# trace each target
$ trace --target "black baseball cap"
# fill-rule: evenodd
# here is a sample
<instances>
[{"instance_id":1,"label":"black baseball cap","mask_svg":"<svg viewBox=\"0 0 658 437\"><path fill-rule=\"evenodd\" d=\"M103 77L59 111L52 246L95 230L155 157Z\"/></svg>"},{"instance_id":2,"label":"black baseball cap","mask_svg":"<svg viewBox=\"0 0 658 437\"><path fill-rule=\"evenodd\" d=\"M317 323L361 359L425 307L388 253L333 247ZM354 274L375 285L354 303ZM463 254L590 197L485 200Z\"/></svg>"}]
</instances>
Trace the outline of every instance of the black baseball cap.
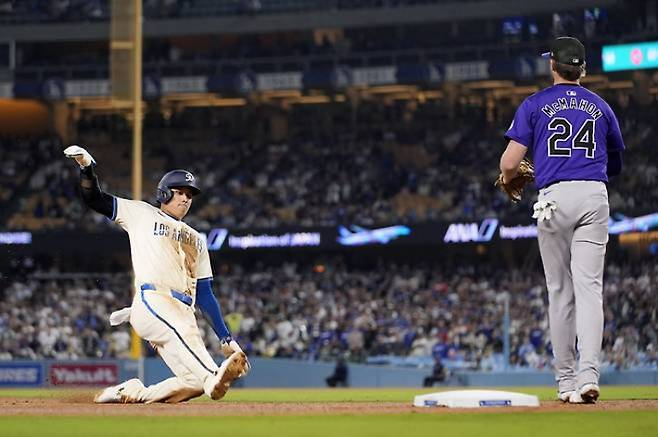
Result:
<instances>
[{"instance_id":1,"label":"black baseball cap","mask_svg":"<svg viewBox=\"0 0 658 437\"><path fill-rule=\"evenodd\" d=\"M585 62L585 47L578 39L571 37L560 37L555 39L551 45L550 52L543 53L541 57L549 57L557 62L568 65L577 66L583 65Z\"/></svg>"}]
</instances>

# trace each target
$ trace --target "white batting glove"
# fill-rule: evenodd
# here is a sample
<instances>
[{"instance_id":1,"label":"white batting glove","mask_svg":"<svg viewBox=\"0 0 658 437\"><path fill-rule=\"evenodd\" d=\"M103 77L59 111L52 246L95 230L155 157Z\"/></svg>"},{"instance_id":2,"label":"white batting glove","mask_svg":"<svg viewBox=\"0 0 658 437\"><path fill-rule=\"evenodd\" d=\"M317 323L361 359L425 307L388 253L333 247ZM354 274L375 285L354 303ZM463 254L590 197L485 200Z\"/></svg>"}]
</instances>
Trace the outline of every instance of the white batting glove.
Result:
<instances>
[{"instance_id":1,"label":"white batting glove","mask_svg":"<svg viewBox=\"0 0 658 437\"><path fill-rule=\"evenodd\" d=\"M552 201L537 201L533 206L534 213L532 217L537 219L539 223L544 220L549 220L553 217L553 212L557 209L557 205Z\"/></svg>"},{"instance_id":2,"label":"white batting glove","mask_svg":"<svg viewBox=\"0 0 658 437\"><path fill-rule=\"evenodd\" d=\"M227 357L236 352L240 352L244 353L238 343L230 337L221 340L221 347L223 354Z\"/></svg>"},{"instance_id":3,"label":"white batting glove","mask_svg":"<svg viewBox=\"0 0 658 437\"><path fill-rule=\"evenodd\" d=\"M75 159L79 165L81 169L83 169L88 166L96 163L93 157L83 148L76 145L72 145L63 150L66 157Z\"/></svg>"},{"instance_id":4,"label":"white batting glove","mask_svg":"<svg viewBox=\"0 0 658 437\"><path fill-rule=\"evenodd\" d=\"M246 355L237 342L230 337L226 339L221 339L221 349L223 354L227 358L233 354L233 353L238 352L242 353L246 356ZM246 358L246 367L244 370L245 374L249 371L251 367L250 362Z\"/></svg>"}]
</instances>

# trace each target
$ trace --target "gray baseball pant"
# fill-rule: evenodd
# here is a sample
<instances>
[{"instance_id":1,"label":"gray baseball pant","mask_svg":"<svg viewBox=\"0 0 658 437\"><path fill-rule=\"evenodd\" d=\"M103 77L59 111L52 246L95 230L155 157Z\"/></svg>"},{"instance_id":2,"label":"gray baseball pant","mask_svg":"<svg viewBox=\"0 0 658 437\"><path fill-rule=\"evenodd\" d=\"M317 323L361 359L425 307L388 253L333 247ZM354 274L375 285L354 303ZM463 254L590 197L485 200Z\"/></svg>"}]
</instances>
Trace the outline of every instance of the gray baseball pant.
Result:
<instances>
[{"instance_id":1,"label":"gray baseball pant","mask_svg":"<svg viewBox=\"0 0 658 437\"><path fill-rule=\"evenodd\" d=\"M556 202L557 207L552 218L538 222L538 241L546 278L549 302L549 324L555 364L556 379L560 393L577 389L588 383L598 383L604 319L602 294L604 263L608 233L609 206L606 184L596 181L563 181L540 190L539 200ZM578 371L576 374L576 346L579 353Z\"/></svg>"}]
</instances>

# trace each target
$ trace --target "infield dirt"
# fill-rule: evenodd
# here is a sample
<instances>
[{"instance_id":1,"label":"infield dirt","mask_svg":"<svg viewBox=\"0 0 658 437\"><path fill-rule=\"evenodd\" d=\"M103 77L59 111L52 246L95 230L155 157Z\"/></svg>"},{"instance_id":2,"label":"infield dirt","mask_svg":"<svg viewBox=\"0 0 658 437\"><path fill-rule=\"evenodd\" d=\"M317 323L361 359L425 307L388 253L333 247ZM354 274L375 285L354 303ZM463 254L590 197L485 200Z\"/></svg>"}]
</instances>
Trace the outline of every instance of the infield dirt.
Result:
<instances>
[{"instance_id":1,"label":"infield dirt","mask_svg":"<svg viewBox=\"0 0 658 437\"><path fill-rule=\"evenodd\" d=\"M447 414L468 412L487 413L513 412L592 411L658 411L658 400L619 400L601 401L596 404L586 405L574 405L564 404L558 401L543 401L538 408L507 408L503 407L472 409L424 408L413 407L411 403L395 402L239 402L232 401L216 402L191 402L179 404L110 404L98 405L92 403L92 394L77 394L56 398L46 398L12 397L0 398L0 416L50 415L55 416L248 416L325 415L364 415L418 413L425 414Z\"/></svg>"}]
</instances>

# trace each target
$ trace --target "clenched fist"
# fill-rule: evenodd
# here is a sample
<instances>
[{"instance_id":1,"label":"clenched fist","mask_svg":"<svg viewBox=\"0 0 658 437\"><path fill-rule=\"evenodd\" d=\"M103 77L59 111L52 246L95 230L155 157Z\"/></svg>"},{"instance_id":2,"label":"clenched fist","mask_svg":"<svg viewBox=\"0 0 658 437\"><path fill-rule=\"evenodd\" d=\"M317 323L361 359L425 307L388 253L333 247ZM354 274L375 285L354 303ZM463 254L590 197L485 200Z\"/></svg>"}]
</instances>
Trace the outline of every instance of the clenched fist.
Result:
<instances>
[{"instance_id":1,"label":"clenched fist","mask_svg":"<svg viewBox=\"0 0 658 437\"><path fill-rule=\"evenodd\" d=\"M66 157L75 159L78 164L79 164L80 168L84 168L96 163L93 157L83 148L76 145L72 145L63 150Z\"/></svg>"}]
</instances>

